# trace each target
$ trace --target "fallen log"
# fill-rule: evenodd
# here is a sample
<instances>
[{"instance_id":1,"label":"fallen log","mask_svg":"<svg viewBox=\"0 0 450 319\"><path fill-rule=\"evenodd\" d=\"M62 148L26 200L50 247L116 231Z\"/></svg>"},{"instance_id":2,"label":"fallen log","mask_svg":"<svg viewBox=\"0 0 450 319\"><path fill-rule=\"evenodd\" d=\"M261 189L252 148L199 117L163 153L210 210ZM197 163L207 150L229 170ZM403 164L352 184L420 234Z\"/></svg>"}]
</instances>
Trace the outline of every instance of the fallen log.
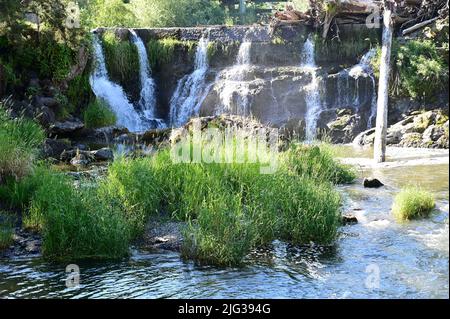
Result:
<instances>
[{"instance_id":1,"label":"fallen log","mask_svg":"<svg viewBox=\"0 0 450 319\"><path fill-rule=\"evenodd\" d=\"M436 17L431 19L430 19L417 24L404 30L403 29L402 35L404 36L420 29L430 24L438 19L440 17Z\"/></svg>"}]
</instances>

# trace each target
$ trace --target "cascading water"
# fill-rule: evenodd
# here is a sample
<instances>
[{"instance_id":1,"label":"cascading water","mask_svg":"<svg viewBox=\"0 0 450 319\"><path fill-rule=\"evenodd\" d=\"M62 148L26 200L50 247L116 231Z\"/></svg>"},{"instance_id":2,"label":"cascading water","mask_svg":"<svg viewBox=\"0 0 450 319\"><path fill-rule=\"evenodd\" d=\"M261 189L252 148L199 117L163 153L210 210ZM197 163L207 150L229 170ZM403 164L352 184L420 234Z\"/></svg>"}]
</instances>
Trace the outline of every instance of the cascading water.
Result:
<instances>
[{"instance_id":1,"label":"cascading water","mask_svg":"<svg viewBox=\"0 0 450 319\"><path fill-rule=\"evenodd\" d=\"M165 123L160 119L156 119L155 116L156 111L155 82L152 78L150 64L149 66L147 51L145 45L141 39L134 30L130 29L131 38L133 43L136 47L138 52L139 60L139 71L141 87L139 105L139 107L143 114L144 119L151 123L158 128L162 128L165 127Z\"/></svg>"},{"instance_id":2,"label":"cascading water","mask_svg":"<svg viewBox=\"0 0 450 319\"><path fill-rule=\"evenodd\" d=\"M204 95L206 76L209 67L208 63L207 52L209 41L209 36L203 36L200 40L198 44L195 56L195 68L192 73L182 78L178 83L175 92L170 101L170 122L172 126L177 127L186 123L192 115L194 115L198 113L201 102Z\"/></svg>"},{"instance_id":3,"label":"cascading water","mask_svg":"<svg viewBox=\"0 0 450 319\"><path fill-rule=\"evenodd\" d=\"M376 82L371 65L371 61L377 51L375 49L371 49L364 55L358 63L349 69L342 70L338 75L337 84L338 95L337 102L339 105L352 106L359 113L362 104L359 87L361 78L370 78L371 84L372 94L370 98L370 113L367 124L367 128L371 128L372 122L376 115L376 102L377 98L376 93ZM349 79L352 78L355 80L355 86L354 93L351 93L351 89ZM353 94L353 98L351 98L351 94Z\"/></svg>"},{"instance_id":4,"label":"cascading water","mask_svg":"<svg viewBox=\"0 0 450 319\"><path fill-rule=\"evenodd\" d=\"M239 48L238 54L236 59L236 63L230 68L219 74L216 81L221 80L223 81L223 87L219 94L221 105L220 113L234 113L240 115L248 115L249 101L248 94L249 96L249 89L248 84L244 82L245 76L251 66L251 50L252 42L247 39L244 39ZM235 102L233 97L237 97Z\"/></svg>"},{"instance_id":5,"label":"cascading water","mask_svg":"<svg viewBox=\"0 0 450 319\"><path fill-rule=\"evenodd\" d=\"M312 141L316 136L317 126L317 122L319 117L322 110L322 105L320 100L319 85L319 80L317 74L317 66L315 62L315 51L314 42L308 37L303 47L302 54L302 60L303 62L301 66L304 70L308 71L311 75L311 80L310 84L303 88L306 90L306 103L307 109L305 118L306 126L306 141Z\"/></svg>"},{"instance_id":6,"label":"cascading water","mask_svg":"<svg viewBox=\"0 0 450 319\"><path fill-rule=\"evenodd\" d=\"M110 107L117 117L117 124L124 126L134 132L146 130L139 115L134 108L134 106L129 102L123 89L121 86L109 80L108 73L106 68L105 57L98 36L94 34L93 43L95 58L95 62L96 66L94 71L90 77L90 84L95 95L99 98L107 102Z\"/></svg>"}]
</instances>

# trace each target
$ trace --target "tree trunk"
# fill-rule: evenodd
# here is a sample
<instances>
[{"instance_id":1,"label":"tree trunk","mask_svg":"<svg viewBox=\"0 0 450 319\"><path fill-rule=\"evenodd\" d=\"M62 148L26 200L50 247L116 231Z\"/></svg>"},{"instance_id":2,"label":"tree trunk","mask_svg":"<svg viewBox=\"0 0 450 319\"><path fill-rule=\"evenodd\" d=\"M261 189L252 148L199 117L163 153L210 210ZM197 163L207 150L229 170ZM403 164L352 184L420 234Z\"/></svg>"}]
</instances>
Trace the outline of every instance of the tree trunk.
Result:
<instances>
[{"instance_id":1,"label":"tree trunk","mask_svg":"<svg viewBox=\"0 0 450 319\"><path fill-rule=\"evenodd\" d=\"M378 163L385 162L386 144L387 123L388 109L388 96L389 86L390 64L391 51L393 31L392 12L389 1L385 1L385 5L383 17L382 51L381 53L380 70L378 93L377 106L376 128L374 146L374 160Z\"/></svg>"}]
</instances>

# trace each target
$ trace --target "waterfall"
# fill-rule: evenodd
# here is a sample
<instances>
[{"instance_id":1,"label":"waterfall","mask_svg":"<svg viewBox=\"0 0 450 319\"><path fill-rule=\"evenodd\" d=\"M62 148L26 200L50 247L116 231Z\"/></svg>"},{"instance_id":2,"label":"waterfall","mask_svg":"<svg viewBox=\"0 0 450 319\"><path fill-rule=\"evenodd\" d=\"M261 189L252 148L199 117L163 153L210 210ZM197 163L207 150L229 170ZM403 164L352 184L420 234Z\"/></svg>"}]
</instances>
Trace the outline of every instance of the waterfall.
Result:
<instances>
[{"instance_id":1,"label":"waterfall","mask_svg":"<svg viewBox=\"0 0 450 319\"><path fill-rule=\"evenodd\" d=\"M206 74L209 67L208 63L207 52L209 41L209 36L203 36L200 40L197 47L195 57L195 68L192 73L182 78L178 83L175 92L172 97L170 103L170 122L172 126L178 127L186 123L192 115L197 114L202 100L203 92L205 88Z\"/></svg>"},{"instance_id":2,"label":"waterfall","mask_svg":"<svg viewBox=\"0 0 450 319\"><path fill-rule=\"evenodd\" d=\"M372 95L370 99L370 113L368 120L367 127L371 129L371 124L376 115L376 103L377 99L376 92L376 83L372 68L370 63L376 52L376 49L371 49L364 55L358 63L349 69L345 69L339 72L337 82L338 97L336 103L342 105L351 105L358 113L360 110L361 102L359 84L361 78L370 78L372 87ZM349 78L353 78L355 81L355 90L354 90L352 102L350 103L349 96L350 89Z\"/></svg>"},{"instance_id":3,"label":"waterfall","mask_svg":"<svg viewBox=\"0 0 450 319\"><path fill-rule=\"evenodd\" d=\"M223 87L220 91L219 96L221 103L221 108L220 113L234 113L240 115L247 115L249 110L249 97L248 99L249 89L248 85L244 82L246 73L247 73L251 66L251 52L252 42L246 39L244 39L239 48L235 64L230 68L219 74L218 78L223 79ZM234 101L235 94L237 94L237 100Z\"/></svg>"},{"instance_id":4,"label":"waterfall","mask_svg":"<svg viewBox=\"0 0 450 319\"><path fill-rule=\"evenodd\" d=\"M117 120L117 124L124 126L133 132L145 130L145 128L139 115L134 108L134 106L129 102L123 89L121 86L109 80L108 73L106 67L104 52L99 39L97 35L94 34L93 39L93 43L95 58L95 69L90 78L90 84L96 97L106 101L112 110L116 114Z\"/></svg>"},{"instance_id":5,"label":"waterfall","mask_svg":"<svg viewBox=\"0 0 450 319\"><path fill-rule=\"evenodd\" d=\"M377 101L376 90L376 83L375 78L371 64L372 59L376 53L376 49L372 48L365 54L363 56L358 64L352 67L349 71L349 75L356 79L357 83L360 77L365 77L363 78L369 77L371 80L373 91L372 89L371 106L371 112L368 119L367 127L371 128L371 124L376 115L376 105Z\"/></svg>"},{"instance_id":6,"label":"waterfall","mask_svg":"<svg viewBox=\"0 0 450 319\"><path fill-rule=\"evenodd\" d=\"M303 62L301 66L304 70L308 71L311 75L311 80L310 84L303 88L306 90L306 105L307 109L305 118L306 126L306 141L312 141L316 136L317 126L317 122L319 117L322 110L322 107L320 99L319 86L319 80L317 74L317 66L315 62L315 50L314 43L309 36L304 45L302 52L302 60Z\"/></svg>"},{"instance_id":7,"label":"waterfall","mask_svg":"<svg viewBox=\"0 0 450 319\"><path fill-rule=\"evenodd\" d=\"M139 107L143 114L144 119L148 121L153 123L157 128L161 128L165 127L164 122L160 119L156 119L155 116L156 111L155 82L152 77L150 65L149 65L147 52L146 47L144 43L134 30L130 29L130 32L133 44L136 46L138 52L139 60L139 70L141 89L140 94Z\"/></svg>"}]
</instances>

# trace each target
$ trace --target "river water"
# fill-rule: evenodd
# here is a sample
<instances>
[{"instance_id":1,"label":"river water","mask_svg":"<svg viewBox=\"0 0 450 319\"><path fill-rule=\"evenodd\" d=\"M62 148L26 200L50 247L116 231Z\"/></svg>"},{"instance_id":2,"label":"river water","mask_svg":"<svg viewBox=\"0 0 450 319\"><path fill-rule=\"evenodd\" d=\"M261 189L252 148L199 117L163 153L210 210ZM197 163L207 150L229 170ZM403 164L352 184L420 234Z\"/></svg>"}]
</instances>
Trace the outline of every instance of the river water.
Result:
<instances>
[{"instance_id":1,"label":"river water","mask_svg":"<svg viewBox=\"0 0 450 319\"><path fill-rule=\"evenodd\" d=\"M47 263L38 257L32 258L0 260L0 297L7 298L188 298L449 298L449 176L448 151L409 151L399 150L390 152L389 165L374 168L364 164L372 152L358 150L346 145L340 148L341 156L358 158L357 162L362 163L358 169L360 177L374 175L387 185L377 190L362 188L360 178L355 184L338 187L345 199L345 211L356 215L359 224L342 227L336 244L330 247L294 247L281 242L274 242L273 247L251 253L243 268L229 268L201 267L181 260L178 253L163 251L142 251L134 249L130 258L119 262L78 262L80 269L80 286L73 288L66 288L65 265ZM418 185L433 192L436 198L437 208L430 218L402 224L397 224L389 213L393 197L401 187L410 184ZM437 158L441 160L432 165L426 164Z\"/></svg>"}]
</instances>

